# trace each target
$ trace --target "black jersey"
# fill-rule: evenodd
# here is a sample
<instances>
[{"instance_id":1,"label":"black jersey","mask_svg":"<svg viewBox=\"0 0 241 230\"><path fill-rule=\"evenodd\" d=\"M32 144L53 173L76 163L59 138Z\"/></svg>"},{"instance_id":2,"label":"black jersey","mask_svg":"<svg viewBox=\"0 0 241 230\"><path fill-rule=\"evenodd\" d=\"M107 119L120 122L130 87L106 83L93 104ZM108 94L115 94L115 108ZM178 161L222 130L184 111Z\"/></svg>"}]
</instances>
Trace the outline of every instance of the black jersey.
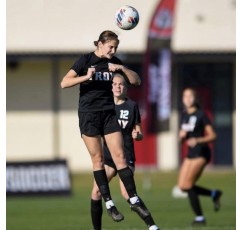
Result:
<instances>
[{"instance_id":1,"label":"black jersey","mask_svg":"<svg viewBox=\"0 0 241 230\"><path fill-rule=\"evenodd\" d=\"M110 59L104 58L100 58L93 52L86 54L81 56L74 64L71 68L77 73L80 77L87 74L88 68L93 67L97 70L90 80L84 82L80 84L79 103L79 112L85 112L100 111L114 109L114 103L112 89L112 83L113 73L109 71L108 66L109 63L118 64L122 64L121 60L116 57Z\"/></svg>"},{"instance_id":2,"label":"black jersey","mask_svg":"<svg viewBox=\"0 0 241 230\"><path fill-rule=\"evenodd\" d=\"M132 133L134 126L141 123L141 119L139 109L137 103L136 103L130 99L125 99L127 100L123 103L119 105L115 105L116 115L118 119L119 124L121 127L124 143L124 148L125 156L127 161L127 165L129 163L131 164L135 162L134 141L133 143ZM112 160L112 158L108 148L104 142L104 154L105 160Z\"/></svg>"},{"instance_id":3,"label":"black jersey","mask_svg":"<svg viewBox=\"0 0 241 230\"><path fill-rule=\"evenodd\" d=\"M205 136L205 127L206 125L210 125L211 123L209 119L205 113L202 110L198 109L198 110L191 114L189 114L186 112L185 111L182 115L181 124L181 129L187 132L187 134L186 139L194 137L196 138ZM209 149L209 147L207 143L202 143L204 144L198 144L193 148L189 147L189 153L198 154Z\"/></svg>"}]
</instances>

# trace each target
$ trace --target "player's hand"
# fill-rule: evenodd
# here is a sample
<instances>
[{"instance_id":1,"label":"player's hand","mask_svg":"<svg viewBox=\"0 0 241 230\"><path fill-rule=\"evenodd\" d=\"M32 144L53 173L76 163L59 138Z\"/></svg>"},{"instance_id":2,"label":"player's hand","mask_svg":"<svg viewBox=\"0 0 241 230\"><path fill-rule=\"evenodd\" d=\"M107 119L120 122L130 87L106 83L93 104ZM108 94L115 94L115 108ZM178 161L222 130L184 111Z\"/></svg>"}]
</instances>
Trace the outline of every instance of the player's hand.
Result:
<instances>
[{"instance_id":1,"label":"player's hand","mask_svg":"<svg viewBox=\"0 0 241 230\"><path fill-rule=\"evenodd\" d=\"M118 71L123 70L123 65L121 65L109 63L108 65L109 71L114 72Z\"/></svg>"},{"instance_id":2,"label":"player's hand","mask_svg":"<svg viewBox=\"0 0 241 230\"><path fill-rule=\"evenodd\" d=\"M187 135L187 132L183 130L180 130L179 133L179 138L181 139L185 139Z\"/></svg>"},{"instance_id":3,"label":"player's hand","mask_svg":"<svg viewBox=\"0 0 241 230\"><path fill-rule=\"evenodd\" d=\"M95 68L91 67L90 69L89 67L86 75L88 78L89 80L91 78L96 71Z\"/></svg>"},{"instance_id":4,"label":"player's hand","mask_svg":"<svg viewBox=\"0 0 241 230\"><path fill-rule=\"evenodd\" d=\"M196 146L197 144L197 138L189 138L187 141L187 145L192 148Z\"/></svg>"},{"instance_id":5,"label":"player's hand","mask_svg":"<svg viewBox=\"0 0 241 230\"><path fill-rule=\"evenodd\" d=\"M132 133L132 138L135 140L142 140L143 136L142 134L137 131L133 130Z\"/></svg>"},{"instance_id":6,"label":"player's hand","mask_svg":"<svg viewBox=\"0 0 241 230\"><path fill-rule=\"evenodd\" d=\"M132 137L133 139L137 139L138 135L139 132L138 132L134 130L132 132Z\"/></svg>"}]
</instances>

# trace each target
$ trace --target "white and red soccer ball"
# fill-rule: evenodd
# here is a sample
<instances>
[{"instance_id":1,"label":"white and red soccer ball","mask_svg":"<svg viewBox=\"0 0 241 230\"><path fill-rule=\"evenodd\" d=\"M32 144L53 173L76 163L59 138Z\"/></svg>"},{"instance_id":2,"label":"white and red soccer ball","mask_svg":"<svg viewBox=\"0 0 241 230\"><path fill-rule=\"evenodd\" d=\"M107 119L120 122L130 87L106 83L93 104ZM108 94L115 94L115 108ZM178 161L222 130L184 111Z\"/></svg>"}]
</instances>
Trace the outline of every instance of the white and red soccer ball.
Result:
<instances>
[{"instance_id":1,"label":"white and red soccer ball","mask_svg":"<svg viewBox=\"0 0 241 230\"><path fill-rule=\"evenodd\" d=\"M137 10L134 7L126 5L121 7L117 10L117 11L115 15L115 21L118 27L124 30L130 30L136 27L139 21L139 14Z\"/></svg>"}]
</instances>

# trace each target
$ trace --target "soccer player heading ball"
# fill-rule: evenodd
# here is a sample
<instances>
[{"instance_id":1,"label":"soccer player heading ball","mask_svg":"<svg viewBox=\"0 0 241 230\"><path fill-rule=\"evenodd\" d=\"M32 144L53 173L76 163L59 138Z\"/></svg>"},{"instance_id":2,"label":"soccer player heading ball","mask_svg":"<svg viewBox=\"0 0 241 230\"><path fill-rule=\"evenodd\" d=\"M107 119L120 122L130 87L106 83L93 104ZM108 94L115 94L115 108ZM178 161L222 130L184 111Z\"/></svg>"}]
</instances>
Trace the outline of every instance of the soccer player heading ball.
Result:
<instances>
[{"instance_id":1,"label":"soccer player heading ball","mask_svg":"<svg viewBox=\"0 0 241 230\"><path fill-rule=\"evenodd\" d=\"M117 50L119 43L118 37L113 31L105 31L100 34L98 41L94 42L96 49L95 51L81 56L74 64L64 77L61 83L61 88L67 88L80 84L79 107L78 111L79 117L79 124L81 135L90 155L93 166L93 172L96 183L105 202L107 210L112 219L116 221L122 220L123 216L118 213L111 196L108 181L104 167L103 153L101 139L104 138L117 169L117 172L127 192L132 209L144 218L150 215L144 204L140 199L137 194L133 173L126 163L123 146L123 139L120 127L117 120L112 90L112 83L113 73L120 71L126 76L130 84L136 85L140 85L141 81L139 75L122 64L121 60L114 56Z\"/></svg>"}]
</instances>

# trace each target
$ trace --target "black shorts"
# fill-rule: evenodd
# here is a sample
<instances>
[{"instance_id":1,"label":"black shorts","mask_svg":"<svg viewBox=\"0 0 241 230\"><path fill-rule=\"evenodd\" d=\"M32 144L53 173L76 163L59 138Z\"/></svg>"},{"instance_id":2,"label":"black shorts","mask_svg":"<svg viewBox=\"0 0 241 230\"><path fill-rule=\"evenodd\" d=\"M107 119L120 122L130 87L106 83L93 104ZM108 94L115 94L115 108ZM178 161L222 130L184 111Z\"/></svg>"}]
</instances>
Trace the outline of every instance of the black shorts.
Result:
<instances>
[{"instance_id":1,"label":"black shorts","mask_svg":"<svg viewBox=\"0 0 241 230\"><path fill-rule=\"evenodd\" d=\"M79 120L79 124L81 135L83 134L87 136L96 136L100 135L103 136L112 133L116 132L121 131L121 129L118 123L115 110L105 110L107 111L87 112L78 112Z\"/></svg>"},{"instance_id":2,"label":"black shorts","mask_svg":"<svg viewBox=\"0 0 241 230\"><path fill-rule=\"evenodd\" d=\"M211 159L211 151L209 147L201 147L203 148L194 149L196 150L192 149L189 149L188 153L187 158L192 159L200 157L205 158L206 162L209 163Z\"/></svg>"}]
</instances>

